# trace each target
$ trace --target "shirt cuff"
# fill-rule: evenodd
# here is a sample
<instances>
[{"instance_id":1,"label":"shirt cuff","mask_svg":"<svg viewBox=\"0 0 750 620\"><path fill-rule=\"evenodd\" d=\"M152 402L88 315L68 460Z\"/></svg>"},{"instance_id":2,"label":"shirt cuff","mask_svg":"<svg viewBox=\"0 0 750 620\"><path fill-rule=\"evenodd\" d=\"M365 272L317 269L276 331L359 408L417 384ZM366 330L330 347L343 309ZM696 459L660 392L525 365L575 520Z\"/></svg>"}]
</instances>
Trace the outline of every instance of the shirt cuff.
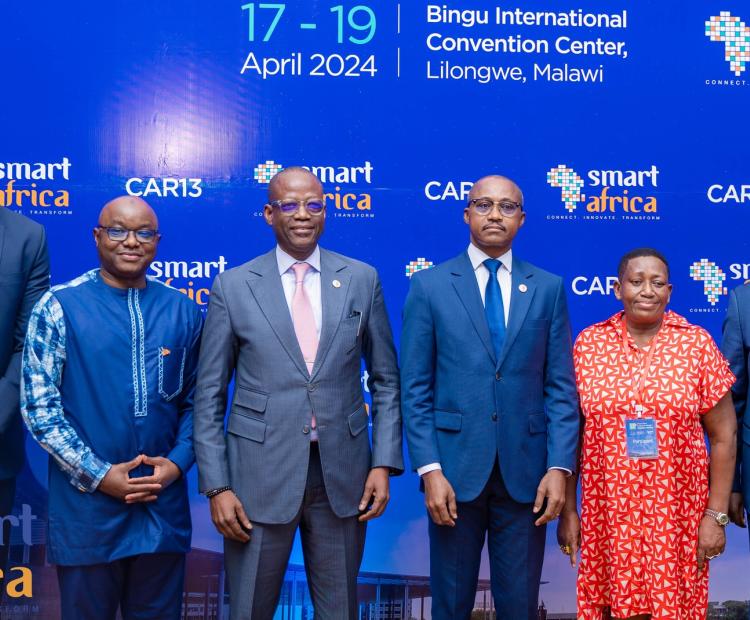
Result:
<instances>
[{"instance_id":1,"label":"shirt cuff","mask_svg":"<svg viewBox=\"0 0 750 620\"><path fill-rule=\"evenodd\" d=\"M79 467L77 474L69 482L83 492L92 493L96 491L100 483L111 468L111 464L101 459L91 452L82 462Z\"/></svg>"},{"instance_id":2,"label":"shirt cuff","mask_svg":"<svg viewBox=\"0 0 750 620\"><path fill-rule=\"evenodd\" d=\"M548 468L548 471L554 470L558 470L564 472L566 475L566 477L570 477L573 473L572 471L566 468L562 467L553 466Z\"/></svg>"},{"instance_id":3,"label":"shirt cuff","mask_svg":"<svg viewBox=\"0 0 750 620\"><path fill-rule=\"evenodd\" d=\"M434 462L421 467L417 468L417 472L420 477L429 472L437 470L442 470L441 464L437 462Z\"/></svg>"},{"instance_id":4,"label":"shirt cuff","mask_svg":"<svg viewBox=\"0 0 750 620\"><path fill-rule=\"evenodd\" d=\"M187 474L188 471L192 466L195 460L193 448L183 444L179 444L173 448L167 456L167 458L175 464L180 470L183 476Z\"/></svg>"}]
</instances>

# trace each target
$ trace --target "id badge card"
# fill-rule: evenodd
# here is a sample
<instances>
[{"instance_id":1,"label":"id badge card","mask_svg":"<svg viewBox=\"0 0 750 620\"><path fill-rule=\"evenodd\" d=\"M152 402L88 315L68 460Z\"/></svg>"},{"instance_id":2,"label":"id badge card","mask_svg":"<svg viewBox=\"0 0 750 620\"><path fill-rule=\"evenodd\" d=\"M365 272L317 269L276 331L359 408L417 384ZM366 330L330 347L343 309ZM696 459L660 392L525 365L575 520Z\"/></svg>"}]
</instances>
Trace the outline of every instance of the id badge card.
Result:
<instances>
[{"instance_id":1,"label":"id badge card","mask_svg":"<svg viewBox=\"0 0 750 620\"><path fill-rule=\"evenodd\" d=\"M657 422L655 418L643 417L639 418L625 419L625 431L628 457L634 459L656 459L659 455L658 449Z\"/></svg>"}]
</instances>

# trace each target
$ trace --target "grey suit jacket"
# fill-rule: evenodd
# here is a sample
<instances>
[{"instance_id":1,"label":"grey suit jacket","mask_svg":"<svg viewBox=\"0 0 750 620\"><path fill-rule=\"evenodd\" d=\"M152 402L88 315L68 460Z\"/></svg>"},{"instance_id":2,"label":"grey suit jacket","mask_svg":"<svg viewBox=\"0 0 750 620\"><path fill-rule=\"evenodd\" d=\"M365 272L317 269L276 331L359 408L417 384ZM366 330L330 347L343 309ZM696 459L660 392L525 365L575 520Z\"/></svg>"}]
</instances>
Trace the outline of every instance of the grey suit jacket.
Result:
<instances>
[{"instance_id":1,"label":"grey suit jacket","mask_svg":"<svg viewBox=\"0 0 750 620\"><path fill-rule=\"evenodd\" d=\"M194 441L201 491L231 485L251 520L270 524L291 522L300 508L305 487L310 445L309 423L311 410L317 419L320 455L326 489L333 511L341 518L356 515L367 475L371 467L383 466L400 473L403 469L399 376L392 334L377 273L370 265L321 249L322 328L318 351L311 376L307 371L285 299L274 250L215 278L201 348L194 411ZM369 418L364 404L361 380L361 359L365 357L373 406ZM235 388L225 434L224 427L228 384L234 375ZM372 450L367 430L372 420Z\"/></svg>"},{"instance_id":2,"label":"grey suit jacket","mask_svg":"<svg viewBox=\"0 0 750 620\"><path fill-rule=\"evenodd\" d=\"M21 355L29 317L34 304L49 287L49 267L45 232L42 226L19 214L0 207L0 479L12 478L22 469L24 458L24 446L23 427L19 406L19 385L21 370Z\"/></svg>"}]
</instances>

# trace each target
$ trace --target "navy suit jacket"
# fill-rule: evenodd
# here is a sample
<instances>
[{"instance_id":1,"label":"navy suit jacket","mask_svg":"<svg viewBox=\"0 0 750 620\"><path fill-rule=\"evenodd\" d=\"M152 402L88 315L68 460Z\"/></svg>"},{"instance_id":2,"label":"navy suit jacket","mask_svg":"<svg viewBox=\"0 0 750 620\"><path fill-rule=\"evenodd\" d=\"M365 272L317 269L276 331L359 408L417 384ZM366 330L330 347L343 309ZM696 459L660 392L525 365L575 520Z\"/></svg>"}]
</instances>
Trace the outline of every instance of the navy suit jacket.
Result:
<instances>
[{"instance_id":1,"label":"navy suit jacket","mask_svg":"<svg viewBox=\"0 0 750 620\"><path fill-rule=\"evenodd\" d=\"M438 266L414 274L406 301L401 342L402 412L413 469L439 461L460 502L472 501L482 492L497 458L505 485L515 502L533 503L538 484L550 466L574 470L579 426L579 419L566 300L562 279L513 257L511 301L505 343L499 359L495 355L476 277L467 253Z\"/></svg>"},{"instance_id":2,"label":"navy suit jacket","mask_svg":"<svg viewBox=\"0 0 750 620\"><path fill-rule=\"evenodd\" d=\"M750 349L750 285L743 285L730 292L729 304L723 330L722 351L728 360L736 381L732 389L733 400L738 419L738 443L736 471L733 490L743 493L746 509L750 510L750 412L748 406L749 363Z\"/></svg>"},{"instance_id":3,"label":"navy suit jacket","mask_svg":"<svg viewBox=\"0 0 750 620\"><path fill-rule=\"evenodd\" d=\"M0 480L15 477L22 467L24 460L24 443L23 426L19 406L19 385L21 370L21 355L29 317L34 304L49 287L49 268L45 232L42 226L25 217L6 208L0 208Z\"/></svg>"}]
</instances>

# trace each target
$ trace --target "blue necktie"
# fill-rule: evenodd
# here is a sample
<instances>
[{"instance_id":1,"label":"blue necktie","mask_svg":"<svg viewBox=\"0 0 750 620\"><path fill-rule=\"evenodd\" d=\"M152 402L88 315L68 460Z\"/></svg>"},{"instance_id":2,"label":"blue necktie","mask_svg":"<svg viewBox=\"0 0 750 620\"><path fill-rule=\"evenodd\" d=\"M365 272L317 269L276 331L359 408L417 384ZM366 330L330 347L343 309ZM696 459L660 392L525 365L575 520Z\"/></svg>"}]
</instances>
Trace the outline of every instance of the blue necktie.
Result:
<instances>
[{"instance_id":1,"label":"blue necktie","mask_svg":"<svg viewBox=\"0 0 750 620\"><path fill-rule=\"evenodd\" d=\"M497 360L499 359L505 339L506 331L503 300L497 276L498 270L502 264L499 260L493 259L488 259L483 262L490 274L485 291L485 312Z\"/></svg>"}]
</instances>

